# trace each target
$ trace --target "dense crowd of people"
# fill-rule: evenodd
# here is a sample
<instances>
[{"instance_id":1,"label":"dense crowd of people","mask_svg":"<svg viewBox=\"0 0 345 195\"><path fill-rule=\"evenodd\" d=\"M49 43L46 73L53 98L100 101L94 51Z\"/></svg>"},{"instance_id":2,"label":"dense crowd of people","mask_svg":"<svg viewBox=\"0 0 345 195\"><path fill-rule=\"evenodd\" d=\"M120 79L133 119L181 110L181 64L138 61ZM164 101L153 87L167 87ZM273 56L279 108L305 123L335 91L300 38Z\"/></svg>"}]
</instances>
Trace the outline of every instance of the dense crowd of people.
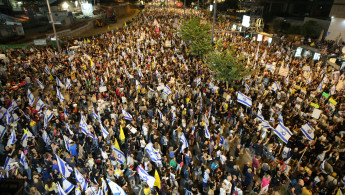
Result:
<instances>
[{"instance_id":1,"label":"dense crowd of people","mask_svg":"<svg viewBox=\"0 0 345 195\"><path fill-rule=\"evenodd\" d=\"M11 178L24 179L26 194L102 194L118 192L122 194L232 194L336 194L344 190L345 172L344 121L344 70L338 70L323 60L315 61L310 57L294 58L295 45L283 39L275 43L259 42L227 32L216 34L216 39L222 39L222 46L217 50L235 49L235 56L245 56L241 62L246 63L246 67L253 70L251 74L241 80L230 83L213 79L215 73L210 70L198 56L190 55L188 45L178 37L176 30L183 20L177 10L159 9L144 9L133 21L131 25L103 34L74 41L62 47L61 51L48 48L14 49L3 51L8 60L1 60L1 106L0 147L1 179ZM332 53L341 54L341 45L316 43L323 51L322 56ZM245 103L238 101L240 95L251 99ZM285 129L291 135L285 135L281 129Z\"/></svg>"}]
</instances>

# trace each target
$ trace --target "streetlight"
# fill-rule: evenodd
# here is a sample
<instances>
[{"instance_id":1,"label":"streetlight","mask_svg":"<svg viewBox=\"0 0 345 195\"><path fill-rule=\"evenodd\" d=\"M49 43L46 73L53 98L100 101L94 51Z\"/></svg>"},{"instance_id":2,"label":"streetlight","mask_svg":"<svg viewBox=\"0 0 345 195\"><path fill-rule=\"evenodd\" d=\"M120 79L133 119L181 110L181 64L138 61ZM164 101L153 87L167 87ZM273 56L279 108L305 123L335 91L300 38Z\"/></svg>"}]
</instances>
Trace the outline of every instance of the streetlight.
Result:
<instances>
[{"instance_id":1,"label":"streetlight","mask_svg":"<svg viewBox=\"0 0 345 195\"><path fill-rule=\"evenodd\" d=\"M211 42L213 43L214 30L215 24L216 15L217 5L217 0L215 0L214 12L213 19L212 35L212 39Z\"/></svg>"},{"instance_id":2,"label":"streetlight","mask_svg":"<svg viewBox=\"0 0 345 195\"><path fill-rule=\"evenodd\" d=\"M55 36L58 49L60 52L60 48L57 35L56 32L54 20L52 15L50 7L49 0L46 0L47 4L50 17L51 20L54 33L54 37Z\"/></svg>"}]
</instances>

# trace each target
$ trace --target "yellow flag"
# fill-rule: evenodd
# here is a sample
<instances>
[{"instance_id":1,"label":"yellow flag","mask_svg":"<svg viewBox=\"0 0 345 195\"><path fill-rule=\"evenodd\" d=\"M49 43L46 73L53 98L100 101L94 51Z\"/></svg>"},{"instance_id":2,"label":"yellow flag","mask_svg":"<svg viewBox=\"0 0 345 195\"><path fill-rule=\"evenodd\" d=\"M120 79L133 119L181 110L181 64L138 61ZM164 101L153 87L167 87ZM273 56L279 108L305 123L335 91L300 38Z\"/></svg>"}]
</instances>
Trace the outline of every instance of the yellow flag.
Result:
<instances>
[{"instance_id":1,"label":"yellow flag","mask_svg":"<svg viewBox=\"0 0 345 195\"><path fill-rule=\"evenodd\" d=\"M126 22L125 21L125 26L127 26Z\"/></svg>"},{"instance_id":2,"label":"yellow flag","mask_svg":"<svg viewBox=\"0 0 345 195\"><path fill-rule=\"evenodd\" d=\"M126 141L125 140L125 136L121 125L120 126L120 136L119 137L122 142Z\"/></svg>"},{"instance_id":3,"label":"yellow flag","mask_svg":"<svg viewBox=\"0 0 345 195\"><path fill-rule=\"evenodd\" d=\"M90 43L91 42L87 37L87 43Z\"/></svg>"},{"instance_id":4,"label":"yellow flag","mask_svg":"<svg viewBox=\"0 0 345 195\"><path fill-rule=\"evenodd\" d=\"M110 30L109 24L108 26L108 30Z\"/></svg>"},{"instance_id":5,"label":"yellow flag","mask_svg":"<svg viewBox=\"0 0 345 195\"><path fill-rule=\"evenodd\" d=\"M24 134L28 134L28 132L24 127L23 131L24 129Z\"/></svg>"},{"instance_id":6,"label":"yellow flag","mask_svg":"<svg viewBox=\"0 0 345 195\"><path fill-rule=\"evenodd\" d=\"M115 137L115 144L114 145L116 149L120 150L120 149L117 139Z\"/></svg>"},{"instance_id":7,"label":"yellow flag","mask_svg":"<svg viewBox=\"0 0 345 195\"><path fill-rule=\"evenodd\" d=\"M54 78L50 72L50 78L49 76L50 80L54 80Z\"/></svg>"},{"instance_id":8,"label":"yellow flag","mask_svg":"<svg viewBox=\"0 0 345 195\"><path fill-rule=\"evenodd\" d=\"M154 176L156 180L155 179L154 186L155 186L159 188L160 190L161 188L161 181L157 170L155 170L155 175Z\"/></svg>"},{"instance_id":9,"label":"yellow flag","mask_svg":"<svg viewBox=\"0 0 345 195\"><path fill-rule=\"evenodd\" d=\"M313 42L309 45L313 47L314 45L315 47L315 43Z\"/></svg>"},{"instance_id":10,"label":"yellow flag","mask_svg":"<svg viewBox=\"0 0 345 195\"><path fill-rule=\"evenodd\" d=\"M337 102L332 98L330 98L329 101L330 102L334 105L337 105Z\"/></svg>"}]
</instances>

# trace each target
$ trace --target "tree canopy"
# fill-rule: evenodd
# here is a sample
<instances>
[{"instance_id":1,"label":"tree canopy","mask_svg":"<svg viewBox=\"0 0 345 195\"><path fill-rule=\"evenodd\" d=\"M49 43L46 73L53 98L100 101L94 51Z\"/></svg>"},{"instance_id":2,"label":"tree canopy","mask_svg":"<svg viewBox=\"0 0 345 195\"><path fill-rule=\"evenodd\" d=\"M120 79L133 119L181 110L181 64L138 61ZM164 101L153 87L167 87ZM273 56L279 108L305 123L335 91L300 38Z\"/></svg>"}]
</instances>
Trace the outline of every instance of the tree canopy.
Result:
<instances>
[{"instance_id":1,"label":"tree canopy","mask_svg":"<svg viewBox=\"0 0 345 195\"><path fill-rule=\"evenodd\" d=\"M189 45L191 52L194 55L203 56L213 49L211 42L211 26L210 24L206 22L202 22L200 18L194 17L188 20L186 19L182 25L180 26L179 33L181 37L182 40L188 45Z\"/></svg>"}]
</instances>

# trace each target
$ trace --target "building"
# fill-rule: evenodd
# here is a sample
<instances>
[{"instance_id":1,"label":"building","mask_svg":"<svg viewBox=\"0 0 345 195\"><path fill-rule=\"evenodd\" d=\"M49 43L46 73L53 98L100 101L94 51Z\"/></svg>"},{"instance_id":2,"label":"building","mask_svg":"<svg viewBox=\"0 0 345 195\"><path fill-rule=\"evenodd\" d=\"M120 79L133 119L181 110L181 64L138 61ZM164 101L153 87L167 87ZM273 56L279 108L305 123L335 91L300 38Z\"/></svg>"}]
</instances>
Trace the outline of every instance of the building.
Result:
<instances>
[{"instance_id":1,"label":"building","mask_svg":"<svg viewBox=\"0 0 345 195\"><path fill-rule=\"evenodd\" d=\"M345 0L334 0L334 2L331 10L329 16L331 18L331 22L327 33L326 40L332 40L341 41L345 41Z\"/></svg>"}]
</instances>

